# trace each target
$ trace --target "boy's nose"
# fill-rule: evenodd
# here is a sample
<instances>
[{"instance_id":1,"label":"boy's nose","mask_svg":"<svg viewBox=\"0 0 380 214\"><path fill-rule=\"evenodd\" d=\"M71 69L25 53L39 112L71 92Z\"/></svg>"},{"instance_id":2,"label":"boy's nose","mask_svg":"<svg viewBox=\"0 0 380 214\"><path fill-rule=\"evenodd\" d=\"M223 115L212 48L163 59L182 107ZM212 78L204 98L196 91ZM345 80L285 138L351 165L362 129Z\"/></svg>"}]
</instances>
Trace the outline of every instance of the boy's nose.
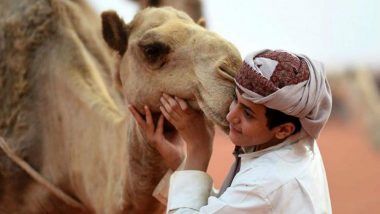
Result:
<instances>
[{"instance_id":1,"label":"boy's nose","mask_svg":"<svg viewBox=\"0 0 380 214\"><path fill-rule=\"evenodd\" d=\"M226 117L226 118L229 123L236 124L240 122L238 121L240 121L238 116L237 115L236 108L237 110L236 106L235 104L235 106L231 106L230 110Z\"/></svg>"}]
</instances>

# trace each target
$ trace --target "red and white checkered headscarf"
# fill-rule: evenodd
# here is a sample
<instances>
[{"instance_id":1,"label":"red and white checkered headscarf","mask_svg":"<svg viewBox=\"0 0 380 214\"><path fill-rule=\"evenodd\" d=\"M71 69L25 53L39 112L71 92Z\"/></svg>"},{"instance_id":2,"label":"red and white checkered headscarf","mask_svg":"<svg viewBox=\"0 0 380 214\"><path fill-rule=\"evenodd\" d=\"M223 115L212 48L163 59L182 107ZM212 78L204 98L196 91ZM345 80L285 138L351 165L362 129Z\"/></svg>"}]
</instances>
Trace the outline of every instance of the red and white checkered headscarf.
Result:
<instances>
[{"instance_id":1,"label":"red and white checkered headscarf","mask_svg":"<svg viewBox=\"0 0 380 214\"><path fill-rule=\"evenodd\" d=\"M305 132L312 137L316 139L329 117L332 106L332 100L330 88L326 78L324 69L321 63L314 61L303 55L298 55L283 51L262 50L251 54L246 57L242 66L235 78L235 82L243 97L257 104L262 104L267 107L274 109L299 118Z\"/></svg>"}]
</instances>

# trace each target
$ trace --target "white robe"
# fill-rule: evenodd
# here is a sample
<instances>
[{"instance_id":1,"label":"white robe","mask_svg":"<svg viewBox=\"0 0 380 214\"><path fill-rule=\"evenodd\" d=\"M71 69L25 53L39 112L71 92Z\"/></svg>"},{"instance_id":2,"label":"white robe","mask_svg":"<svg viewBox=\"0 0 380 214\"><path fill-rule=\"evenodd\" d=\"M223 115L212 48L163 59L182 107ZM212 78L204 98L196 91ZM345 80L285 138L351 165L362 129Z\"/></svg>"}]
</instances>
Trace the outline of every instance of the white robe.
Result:
<instances>
[{"instance_id":1,"label":"white robe","mask_svg":"<svg viewBox=\"0 0 380 214\"><path fill-rule=\"evenodd\" d=\"M240 171L235 177L230 187L218 198L212 187L212 179L208 174L201 171L187 170L178 170L171 175L167 208L167 213L280 213L299 214L316 213L332 213L329 192L323 162L316 142L311 137L305 137L297 140L299 134L290 137L282 143L264 150L240 155L242 159ZM154 195L164 202L165 194L165 190L164 186L168 181L169 173L157 187Z\"/></svg>"}]
</instances>

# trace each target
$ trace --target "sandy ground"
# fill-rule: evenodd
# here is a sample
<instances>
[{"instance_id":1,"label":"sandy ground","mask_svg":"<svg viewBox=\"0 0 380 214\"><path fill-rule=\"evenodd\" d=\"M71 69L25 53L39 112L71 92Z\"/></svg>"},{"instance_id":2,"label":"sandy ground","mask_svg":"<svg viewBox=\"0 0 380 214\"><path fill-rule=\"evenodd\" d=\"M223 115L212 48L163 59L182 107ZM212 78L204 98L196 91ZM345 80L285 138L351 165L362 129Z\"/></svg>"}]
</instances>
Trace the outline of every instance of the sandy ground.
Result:
<instances>
[{"instance_id":1,"label":"sandy ground","mask_svg":"<svg viewBox=\"0 0 380 214\"><path fill-rule=\"evenodd\" d=\"M374 145L370 143L368 136L365 130L355 122L345 123L337 121L330 121L322 133L318 142L324 160L330 191L330 195L332 203L333 213L344 214L354 214L361 213L370 214L380 213L380 150L375 150ZM233 146L226 135L218 131L215 139L214 150L209 169L209 172L214 179L215 187L220 187L225 175L226 175L233 160L232 152Z\"/></svg>"}]
</instances>

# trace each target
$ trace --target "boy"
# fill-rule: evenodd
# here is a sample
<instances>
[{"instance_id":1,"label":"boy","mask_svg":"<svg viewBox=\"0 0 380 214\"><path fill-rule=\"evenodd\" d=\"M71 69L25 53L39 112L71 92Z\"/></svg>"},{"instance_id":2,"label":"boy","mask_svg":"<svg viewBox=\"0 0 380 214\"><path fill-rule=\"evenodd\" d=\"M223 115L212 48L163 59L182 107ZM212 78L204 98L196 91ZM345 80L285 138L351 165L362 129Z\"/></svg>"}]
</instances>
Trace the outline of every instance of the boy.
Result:
<instances>
[{"instance_id":1,"label":"boy","mask_svg":"<svg viewBox=\"0 0 380 214\"><path fill-rule=\"evenodd\" d=\"M327 182L324 167L318 147L315 141L330 115L332 102L330 89L322 66L303 55L297 55L283 51L264 50L248 55L235 78L237 99L231 104L227 119L230 124L229 138L236 146L235 153L237 158L218 195L212 191L212 180L206 172L212 149L212 135L198 113L188 108L185 101L165 95L161 99L162 105L161 112L177 129L187 144L187 156L182 170L177 170L171 175L168 199L168 213L332 213ZM140 126L145 128L149 140L167 160L167 153L174 154L167 162L174 167L179 165L179 158L174 161L172 157L181 157L180 150L162 136L163 116L159 121L156 129L150 118L150 111L146 107L147 122L131 107L133 114Z\"/></svg>"}]
</instances>

